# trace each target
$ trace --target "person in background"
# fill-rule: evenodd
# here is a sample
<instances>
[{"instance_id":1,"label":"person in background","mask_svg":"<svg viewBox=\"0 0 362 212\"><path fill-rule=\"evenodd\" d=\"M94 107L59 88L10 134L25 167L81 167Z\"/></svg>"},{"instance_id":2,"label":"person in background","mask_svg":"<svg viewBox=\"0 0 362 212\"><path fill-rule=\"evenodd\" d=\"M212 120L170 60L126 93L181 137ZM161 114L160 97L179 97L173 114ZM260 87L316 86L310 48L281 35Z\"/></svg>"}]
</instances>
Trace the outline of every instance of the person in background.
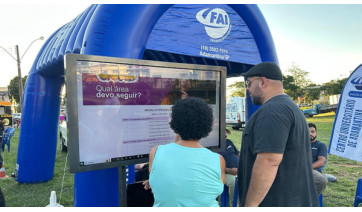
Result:
<instances>
[{"instance_id":1,"label":"person in background","mask_svg":"<svg viewBox=\"0 0 362 212\"><path fill-rule=\"evenodd\" d=\"M3 120L0 120L0 146L1 148L2 144L3 133L5 129L4 127L4 123ZM0 189L0 207L5 207L5 198L3 192L2 194L1 186ZM3 163L2 151L0 148L0 168L2 167Z\"/></svg>"},{"instance_id":2,"label":"person in background","mask_svg":"<svg viewBox=\"0 0 362 212\"><path fill-rule=\"evenodd\" d=\"M4 121L2 120L0 120L0 147L2 146L2 142L4 130L5 130ZM3 161L2 152L0 148L0 169L3 164Z\"/></svg>"},{"instance_id":3,"label":"person in background","mask_svg":"<svg viewBox=\"0 0 362 212\"><path fill-rule=\"evenodd\" d=\"M311 151L309 137L309 132L306 120L303 114L299 108L283 90L283 77L280 69L275 63L269 62L264 62L254 66L248 71L242 75L247 77L245 84L253 105L262 105L249 119L242 135L242 144L238 172L238 185L240 204L242 206L255 207L259 206L270 207L285 207L289 206L296 207L316 207L319 205L312 172Z\"/></svg>"},{"instance_id":4,"label":"person in background","mask_svg":"<svg viewBox=\"0 0 362 212\"><path fill-rule=\"evenodd\" d=\"M22 119L18 119L17 122L17 126L16 124L17 128L19 128L21 120Z\"/></svg>"},{"instance_id":5,"label":"person in background","mask_svg":"<svg viewBox=\"0 0 362 212\"><path fill-rule=\"evenodd\" d=\"M239 161L240 153L230 139L226 139L228 138L226 137L232 133L227 129L226 130L226 131L225 151L220 153L223 157L224 158L226 163L225 174L226 183L224 183L228 186L229 190L229 205L233 206L233 200L235 187L235 183L237 174L237 169Z\"/></svg>"},{"instance_id":6,"label":"person in background","mask_svg":"<svg viewBox=\"0 0 362 212\"><path fill-rule=\"evenodd\" d=\"M317 140L317 128L315 124L313 123L308 123L310 135L311 148L312 152L312 161L313 175L317 192L319 196L325 189L327 185L328 181L326 177L320 172L319 173L318 169L323 168L327 160L327 148L325 144Z\"/></svg>"},{"instance_id":7,"label":"person in background","mask_svg":"<svg viewBox=\"0 0 362 212\"><path fill-rule=\"evenodd\" d=\"M145 181L144 184L146 190L151 188L155 199L153 207L219 207L217 198L223 191L225 179L225 162L222 156L207 149L200 144L200 139L208 136L212 129L213 123L213 112L211 107L202 99L193 97L189 97L178 101L172 107L171 119L170 126L180 139L173 143L156 146L150 151L149 158L149 168L150 176L149 181Z\"/></svg>"}]
</instances>

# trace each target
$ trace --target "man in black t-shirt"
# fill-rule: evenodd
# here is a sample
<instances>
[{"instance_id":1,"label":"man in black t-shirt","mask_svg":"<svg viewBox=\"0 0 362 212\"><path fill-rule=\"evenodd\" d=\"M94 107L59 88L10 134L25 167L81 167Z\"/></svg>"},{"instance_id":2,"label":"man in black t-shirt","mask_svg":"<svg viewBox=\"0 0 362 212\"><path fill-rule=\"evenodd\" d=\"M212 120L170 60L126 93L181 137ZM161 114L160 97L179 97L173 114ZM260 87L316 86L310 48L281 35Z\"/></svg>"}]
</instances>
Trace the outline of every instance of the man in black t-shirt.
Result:
<instances>
[{"instance_id":1,"label":"man in black t-shirt","mask_svg":"<svg viewBox=\"0 0 362 212\"><path fill-rule=\"evenodd\" d=\"M253 67L247 72L241 75L248 77L246 83L246 88L254 105L262 105L249 119L242 135L242 144L238 172L239 192L240 206L260 206L273 207L280 206L285 207L289 206L294 207L316 207L319 205L312 172L311 150L310 146L308 126L303 114L297 105L288 96L284 94L282 81L283 77L279 67L275 63L267 62L263 62Z\"/></svg>"},{"instance_id":2,"label":"man in black t-shirt","mask_svg":"<svg viewBox=\"0 0 362 212\"><path fill-rule=\"evenodd\" d=\"M315 182L317 193L319 195L324 191L326 187L328 182L327 178L320 172L327 160L327 148L325 144L319 141L317 141L317 128L315 124L313 123L308 123L309 128L311 145L312 155L312 161L313 175Z\"/></svg>"}]
</instances>

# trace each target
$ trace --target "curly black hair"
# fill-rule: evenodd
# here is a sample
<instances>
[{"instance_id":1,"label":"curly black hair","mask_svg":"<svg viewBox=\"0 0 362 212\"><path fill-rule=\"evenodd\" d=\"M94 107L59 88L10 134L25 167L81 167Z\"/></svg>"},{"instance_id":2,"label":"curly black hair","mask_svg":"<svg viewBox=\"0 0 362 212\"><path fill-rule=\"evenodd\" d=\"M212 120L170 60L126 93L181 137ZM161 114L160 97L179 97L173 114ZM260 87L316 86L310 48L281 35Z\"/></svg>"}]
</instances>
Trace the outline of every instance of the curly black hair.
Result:
<instances>
[{"instance_id":1,"label":"curly black hair","mask_svg":"<svg viewBox=\"0 0 362 212\"><path fill-rule=\"evenodd\" d=\"M203 99L194 97L190 97L183 99L179 100L172 106L172 110L171 119L170 125L174 132L180 135L181 139L186 140L198 140L207 136L211 132L214 120L213 115L213 110Z\"/></svg>"}]
</instances>

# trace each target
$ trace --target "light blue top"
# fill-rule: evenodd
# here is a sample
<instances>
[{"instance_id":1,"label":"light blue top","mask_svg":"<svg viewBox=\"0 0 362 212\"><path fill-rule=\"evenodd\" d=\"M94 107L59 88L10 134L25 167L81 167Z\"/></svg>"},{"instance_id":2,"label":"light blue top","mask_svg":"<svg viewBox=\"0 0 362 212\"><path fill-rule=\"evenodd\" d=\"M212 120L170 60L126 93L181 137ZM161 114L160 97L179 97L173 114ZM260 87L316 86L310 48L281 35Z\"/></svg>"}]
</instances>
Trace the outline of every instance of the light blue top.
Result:
<instances>
[{"instance_id":1,"label":"light blue top","mask_svg":"<svg viewBox=\"0 0 362 212\"><path fill-rule=\"evenodd\" d=\"M218 203L216 199L222 192L224 187L221 178L220 159L219 155L205 148L193 148L181 146L175 143L164 145L160 145L156 152L153 163L149 181L155 200L154 207L219 207Z\"/></svg>"}]
</instances>

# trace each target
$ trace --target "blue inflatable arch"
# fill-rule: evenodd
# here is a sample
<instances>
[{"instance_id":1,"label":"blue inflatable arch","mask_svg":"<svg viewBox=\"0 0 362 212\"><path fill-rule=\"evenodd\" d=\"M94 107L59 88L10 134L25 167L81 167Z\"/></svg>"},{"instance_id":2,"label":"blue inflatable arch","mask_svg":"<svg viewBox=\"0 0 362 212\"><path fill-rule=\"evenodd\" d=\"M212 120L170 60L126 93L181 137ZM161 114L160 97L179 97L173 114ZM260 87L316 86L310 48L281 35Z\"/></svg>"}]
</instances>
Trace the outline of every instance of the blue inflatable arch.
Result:
<instances>
[{"instance_id":1,"label":"blue inflatable arch","mask_svg":"<svg viewBox=\"0 0 362 212\"><path fill-rule=\"evenodd\" d=\"M53 176L56 152L61 90L64 85L64 71L63 58L66 53L73 53L175 62L226 66L228 77L239 76L255 64L265 61L278 62L270 32L262 14L256 5L92 5L72 21L66 24L54 33L46 42L37 56L31 69L25 86L18 154L17 161L17 181L23 183L36 183L50 180ZM120 202L118 187L118 168L109 169L75 174L74 191L74 206L119 206ZM249 117L257 108L251 104L249 96L247 107Z\"/></svg>"}]
</instances>

